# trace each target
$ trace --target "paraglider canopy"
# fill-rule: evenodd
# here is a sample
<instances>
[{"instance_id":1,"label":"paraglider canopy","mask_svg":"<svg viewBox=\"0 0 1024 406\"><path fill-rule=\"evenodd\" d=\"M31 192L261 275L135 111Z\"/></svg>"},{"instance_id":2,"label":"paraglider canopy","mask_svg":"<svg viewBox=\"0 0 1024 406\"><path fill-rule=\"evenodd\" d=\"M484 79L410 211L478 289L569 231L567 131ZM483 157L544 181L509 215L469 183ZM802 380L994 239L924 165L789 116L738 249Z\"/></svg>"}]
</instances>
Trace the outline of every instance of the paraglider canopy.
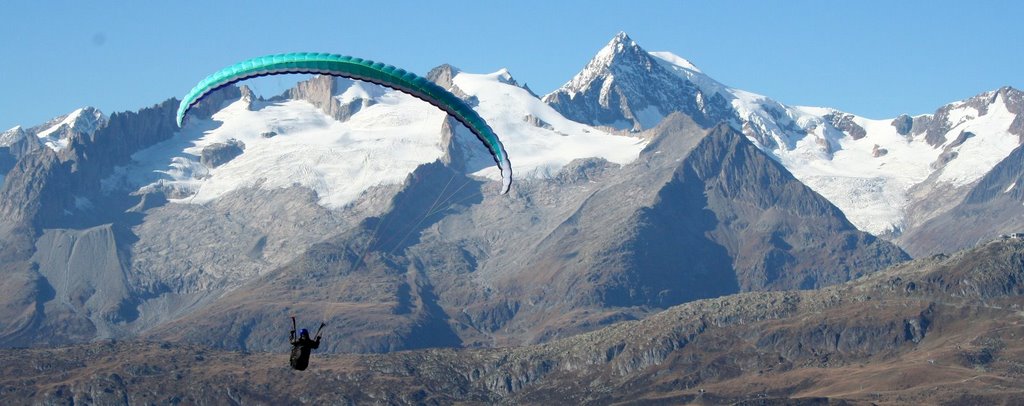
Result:
<instances>
[{"instance_id":1,"label":"paraglider canopy","mask_svg":"<svg viewBox=\"0 0 1024 406\"><path fill-rule=\"evenodd\" d=\"M399 68L381 63L343 55L320 53L287 53L254 58L227 67L200 81L181 101L177 114L177 125L181 126L188 111L206 95L219 88L249 78L268 75L295 73L324 74L366 81L404 92L427 102L446 112L468 128L487 147L500 171L502 179L502 194L508 193L511 183L511 165L503 145L489 125L465 102L447 90L424 78Z\"/></svg>"}]
</instances>

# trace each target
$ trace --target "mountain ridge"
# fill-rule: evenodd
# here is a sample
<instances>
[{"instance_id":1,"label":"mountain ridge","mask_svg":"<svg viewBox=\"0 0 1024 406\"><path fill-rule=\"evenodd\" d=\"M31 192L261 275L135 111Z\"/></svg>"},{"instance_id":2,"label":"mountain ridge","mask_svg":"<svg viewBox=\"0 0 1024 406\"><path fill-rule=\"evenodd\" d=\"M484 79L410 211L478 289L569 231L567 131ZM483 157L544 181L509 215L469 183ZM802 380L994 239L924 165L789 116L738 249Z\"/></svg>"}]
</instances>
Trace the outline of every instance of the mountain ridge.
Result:
<instances>
[{"instance_id":1,"label":"mountain ridge","mask_svg":"<svg viewBox=\"0 0 1024 406\"><path fill-rule=\"evenodd\" d=\"M607 124L610 117L596 112L616 110L616 117L632 117L635 105L658 105L661 118L670 111L693 112L691 105L699 105L718 121L728 121L805 183L837 205L859 228L895 241L905 232L928 220L935 210L922 208L943 201L943 197L922 195L921 190L939 190L964 187L976 182L1023 141L1024 108L1021 103L1024 93L1011 87L1004 87L939 107L934 113L910 117L905 115L890 119L872 120L832 108L785 105L768 97L733 88L716 81L687 60L669 52L647 52L625 34L620 33L594 57L574 79L544 98L553 106L581 121L595 125ZM685 105L651 103L648 95L670 89L693 89L676 95ZM964 247L933 246L925 251L932 253ZM955 192L954 200L962 198L966 188ZM626 90L620 89L621 82L629 83Z\"/></svg>"}]
</instances>

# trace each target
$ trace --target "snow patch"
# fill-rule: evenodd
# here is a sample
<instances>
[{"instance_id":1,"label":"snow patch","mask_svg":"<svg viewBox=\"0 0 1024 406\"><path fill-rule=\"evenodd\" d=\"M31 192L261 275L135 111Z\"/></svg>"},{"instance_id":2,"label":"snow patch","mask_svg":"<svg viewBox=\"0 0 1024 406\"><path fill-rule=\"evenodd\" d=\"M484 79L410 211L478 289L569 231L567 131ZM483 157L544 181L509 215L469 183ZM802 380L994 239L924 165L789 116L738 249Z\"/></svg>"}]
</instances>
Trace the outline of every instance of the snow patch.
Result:
<instances>
[{"instance_id":1,"label":"snow patch","mask_svg":"<svg viewBox=\"0 0 1024 406\"><path fill-rule=\"evenodd\" d=\"M38 132L36 135L41 138L48 138L51 134L55 132L62 126L66 125L70 126L74 124L76 120L80 117L84 110L84 108L79 108L68 114L63 120L56 124L48 128Z\"/></svg>"},{"instance_id":2,"label":"snow patch","mask_svg":"<svg viewBox=\"0 0 1024 406\"><path fill-rule=\"evenodd\" d=\"M525 90L502 82L503 70L490 74L479 74L459 73L453 80L460 89L479 100L479 104L475 109L491 126L506 148L513 166L514 176L518 178L551 176L571 161L580 158L599 157L618 164L628 164L636 159L647 143L641 138L611 134L590 126L569 120ZM477 154L474 161L487 161L491 163L474 174L491 179L500 179L500 173L484 149L476 148ZM529 114L549 124L551 128L545 128L525 125L520 118Z\"/></svg>"},{"instance_id":3,"label":"snow patch","mask_svg":"<svg viewBox=\"0 0 1024 406\"><path fill-rule=\"evenodd\" d=\"M292 100L275 103L258 102L253 112L242 102L232 103L206 120L191 122L171 139L133 154L133 166L117 171L102 184L108 188L124 186L140 188L140 192L161 188L180 191L183 196L170 196L172 202L204 204L239 188L252 187L266 189L283 188L297 185L310 188L317 193L321 205L331 208L341 208L371 186L386 184L400 184L418 165L438 159L442 154L439 134L445 114L429 104L399 92L387 92L378 98L378 103L360 111L345 123L337 122L306 101ZM211 170L198 162L201 151L210 144L226 142L233 137L246 145L245 152L226 163ZM261 134L270 131L277 132L277 136L265 139Z\"/></svg>"},{"instance_id":4,"label":"snow patch","mask_svg":"<svg viewBox=\"0 0 1024 406\"><path fill-rule=\"evenodd\" d=\"M691 71L698 73L703 73L702 71L689 61L681 57L670 52L660 51L662 52L648 52L653 56L667 62L672 65Z\"/></svg>"},{"instance_id":5,"label":"snow patch","mask_svg":"<svg viewBox=\"0 0 1024 406\"><path fill-rule=\"evenodd\" d=\"M1009 133L1009 126L1017 116L1008 110L1000 95L995 101L990 105L986 114L961 123L946 134L946 139L955 140L960 133L965 131L975 134L954 149L958 154L958 158L951 161L943 167L939 179L957 186L962 186L972 183L988 172L997 164L1008 156L1020 144L1017 136Z\"/></svg>"},{"instance_id":6,"label":"snow patch","mask_svg":"<svg viewBox=\"0 0 1024 406\"><path fill-rule=\"evenodd\" d=\"M20 140L24 135L24 133L21 126L19 125L0 133L0 147L6 147L11 145Z\"/></svg>"},{"instance_id":7,"label":"snow patch","mask_svg":"<svg viewBox=\"0 0 1024 406\"><path fill-rule=\"evenodd\" d=\"M366 82L355 80L351 80L351 83L340 95L333 96L343 104L349 103L355 100L364 99L374 99L382 96L387 92L386 89L380 86L373 85ZM338 80L350 80L348 79L335 79Z\"/></svg>"},{"instance_id":8,"label":"snow patch","mask_svg":"<svg viewBox=\"0 0 1024 406\"><path fill-rule=\"evenodd\" d=\"M957 107L953 108L948 111L947 122L952 129L964 123L979 117L980 113L976 108L964 105L961 103L956 103Z\"/></svg>"},{"instance_id":9,"label":"snow patch","mask_svg":"<svg viewBox=\"0 0 1024 406\"><path fill-rule=\"evenodd\" d=\"M1003 193L1008 193L1012 191L1016 186L1016 182L1013 182L1013 183L1009 185Z\"/></svg>"}]
</instances>

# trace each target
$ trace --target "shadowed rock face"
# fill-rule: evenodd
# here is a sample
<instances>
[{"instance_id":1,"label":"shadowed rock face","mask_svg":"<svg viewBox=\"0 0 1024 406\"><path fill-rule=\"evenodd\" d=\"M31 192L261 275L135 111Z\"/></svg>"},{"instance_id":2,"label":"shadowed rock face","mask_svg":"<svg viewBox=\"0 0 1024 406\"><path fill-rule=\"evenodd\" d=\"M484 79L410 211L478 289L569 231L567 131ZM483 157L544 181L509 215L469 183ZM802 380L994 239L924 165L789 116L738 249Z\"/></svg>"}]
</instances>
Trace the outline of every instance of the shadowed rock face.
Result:
<instances>
[{"instance_id":1,"label":"shadowed rock face","mask_svg":"<svg viewBox=\"0 0 1024 406\"><path fill-rule=\"evenodd\" d=\"M6 175L16 164L17 160L42 147L43 146L38 137L32 136L19 126L13 129L3 132L0 136L0 177Z\"/></svg>"},{"instance_id":2,"label":"shadowed rock face","mask_svg":"<svg viewBox=\"0 0 1024 406\"><path fill-rule=\"evenodd\" d=\"M903 114L893 120L891 123L896 130L898 134L905 136L910 134L913 124L913 120L909 115Z\"/></svg>"},{"instance_id":3,"label":"shadowed rock face","mask_svg":"<svg viewBox=\"0 0 1024 406\"><path fill-rule=\"evenodd\" d=\"M288 369L286 343L269 353L239 353L175 343L102 342L57 349L0 350L0 400L7 402L208 402L449 404L459 402L497 404L548 404L570 400L575 404L641 403L842 404L886 403L1015 404L1024 400L1019 389L1024 382L1024 348L1019 310L1024 304L1024 241L1001 239L952 256L938 256L906 263L844 284L813 291L753 292L697 301L670 308L642 320L621 322L592 332L539 345L510 348L463 350L435 349L376 355L314 355L310 369L300 374ZM327 340L346 340L328 333Z\"/></svg>"},{"instance_id":4,"label":"shadowed rock face","mask_svg":"<svg viewBox=\"0 0 1024 406\"><path fill-rule=\"evenodd\" d=\"M203 149L200 156L200 163L210 168L214 168L228 162L244 152L245 145L240 141L233 139L225 143L215 143L208 146Z\"/></svg>"}]
</instances>

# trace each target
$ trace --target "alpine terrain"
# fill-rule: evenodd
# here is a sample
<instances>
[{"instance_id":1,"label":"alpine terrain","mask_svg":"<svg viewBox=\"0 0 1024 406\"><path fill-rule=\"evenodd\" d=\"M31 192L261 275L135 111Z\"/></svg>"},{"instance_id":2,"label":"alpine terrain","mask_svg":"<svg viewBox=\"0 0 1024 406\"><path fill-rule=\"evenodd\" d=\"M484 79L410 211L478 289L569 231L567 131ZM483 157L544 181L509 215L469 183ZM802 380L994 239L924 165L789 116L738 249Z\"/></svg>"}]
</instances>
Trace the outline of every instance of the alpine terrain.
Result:
<instances>
[{"instance_id":1,"label":"alpine terrain","mask_svg":"<svg viewBox=\"0 0 1024 406\"><path fill-rule=\"evenodd\" d=\"M825 107L792 106L722 84L672 52L649 52L620 32L563 87L539 97L505 69L480 75L442 64L425 76L472 106L501 138L515 171L511 192L502 196L499 170L471 131L432 105L405 93L361 81L314 75L278 96L262 97L243 85L223 87L200 100L180 129L175 122L179 99L108 116L89 106L33 127L16 127L0 134L0 343L0 357L20 358L41 375L0 372L0 398L46 402L159 403L218 398L223 402L545 403L566 398L580 403L705 401L712 403L795 397L808 401L929 402L955 394L971 404L1018 400L1022 361L1019 348L1021 242L1001 235L1024 231L1024 92L1007 86L937 108L932 114L875 120ZM355 353L315 360L310 370L333 389L315 398L281 388L309 391L283 364L292 314L308 326L322 320L328 325L320 353Z\"/></svg>"}]
</instances>

